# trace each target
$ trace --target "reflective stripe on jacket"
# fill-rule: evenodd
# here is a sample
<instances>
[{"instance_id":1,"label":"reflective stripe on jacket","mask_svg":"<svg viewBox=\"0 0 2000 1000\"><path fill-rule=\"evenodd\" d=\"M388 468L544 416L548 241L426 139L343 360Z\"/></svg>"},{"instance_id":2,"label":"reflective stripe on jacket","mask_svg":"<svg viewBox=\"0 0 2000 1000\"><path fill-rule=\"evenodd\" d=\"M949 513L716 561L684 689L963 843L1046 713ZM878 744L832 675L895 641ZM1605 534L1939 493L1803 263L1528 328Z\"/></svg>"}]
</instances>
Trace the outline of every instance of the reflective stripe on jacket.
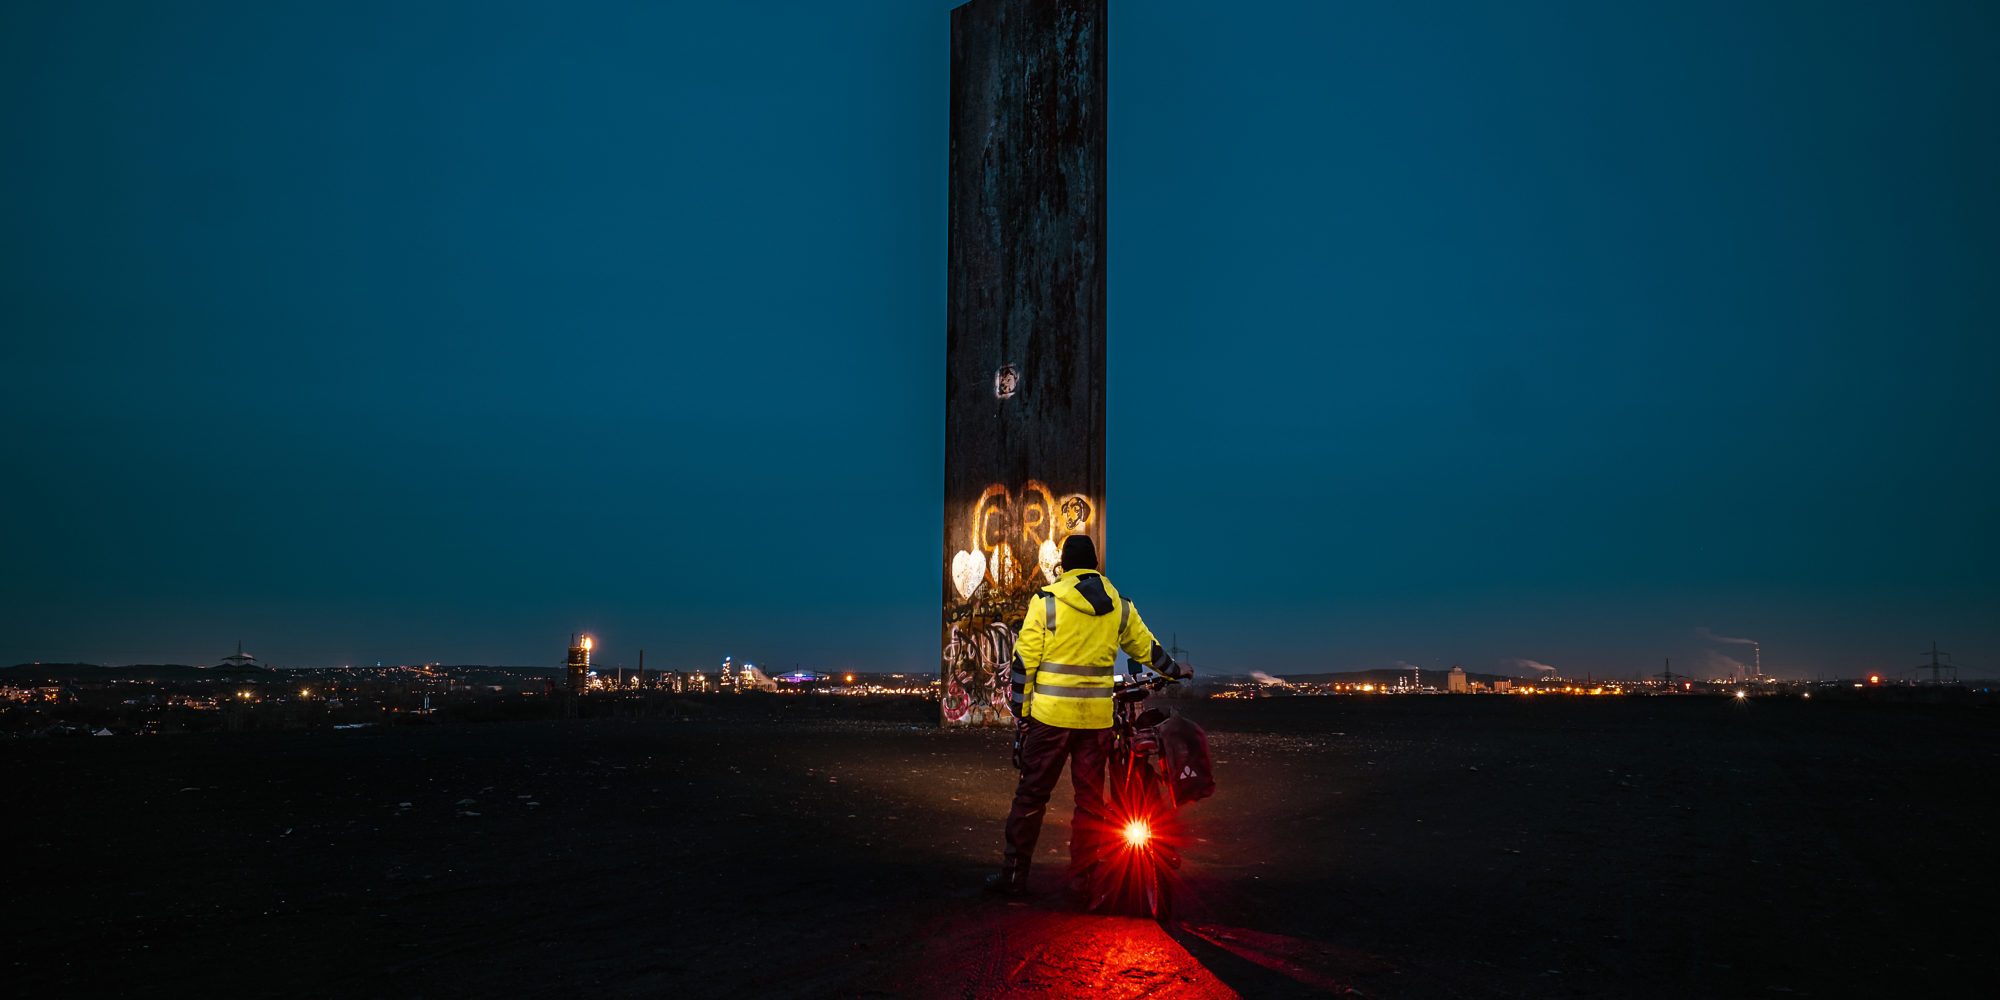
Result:
<instances>
[{"instance_id":1,"label":"reflective stripe on jacket","mask_svg":"<svg viewBox=\"0 0 2000 1000\"><path fill-rule=\"evenodd\" d=\"M1144 664L1164 664L1165 654L1130 601L1121 597L1106 577L1093 570L1071 570L1031 598L1016 649L1013 671L1013 706L1016 714L1055 726L1077 729L1105 729L1113 724L1112 697L1117 654L1121 649Z\"/></svg>"}]
</instances>

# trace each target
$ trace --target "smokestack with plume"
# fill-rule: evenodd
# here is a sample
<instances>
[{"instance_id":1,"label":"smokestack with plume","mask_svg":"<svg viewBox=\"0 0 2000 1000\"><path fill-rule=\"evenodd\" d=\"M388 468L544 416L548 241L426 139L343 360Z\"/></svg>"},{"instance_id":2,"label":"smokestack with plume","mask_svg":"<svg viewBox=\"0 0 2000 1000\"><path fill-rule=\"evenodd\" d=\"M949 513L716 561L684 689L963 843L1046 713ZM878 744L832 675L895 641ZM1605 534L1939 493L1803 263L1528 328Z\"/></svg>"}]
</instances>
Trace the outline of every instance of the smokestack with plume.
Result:
<instances>
[{"instance_id":1,"label":"smokestack with plume","mask_svg":"<svg viewBox=\"0 0 2000 1000\"><path fill-rule=\"evenodd\" d=\"M1262 685L1272 685L1285 686L1289 683L1278 678L1261 671L1252 671L1251 676L1256 682Z\"/></svg>"},{"instance_id":2,"label":"smokestack with plume","mask_svg":"<svg viewBox=\"0 0 2000 1000\"><path fill-rule=\"evenodd\" d=\"M1761 677L1761 643L1756 639L1718 635L1705 626L1696 628L1697 634L1703 638L1712 641L1731 644L1748 645L1753 646L1753 664L1746 669L1740 662L1727 657L1720 658L1734 664L1735 672L1732 676L1737 679L1749 677ZM1710 661L1713 665L1717 661L1712 657Z\"/></svg>"},{"instance_id":3,"label":"smokestack with plume","mask_svg":"<svg viewBox=\"0 0 2000 1000\"><path fill-rule=\"evenodd\" d=\"M1412 671L1410 682L1413 686L1421 687L1421 666L1400 659L1394 662L1397 669ZM1402 683L1399 678L1398 684Z\"/></svg>"},{"instance_id":4,"label":"smokestack with plume","mask_svg":"<svg viewBox=\"0 0 2000 1000\"><path fill-rule=\"evenodd\" d=\"M1534 660L1522 658L1511 658L1508 662L1520 669L1526 669L1553 674L1558 673L1557 668Z\"/></svg>"},{"instance_id":5,"label":"smokestack with plume","mask_svg":"<svg viewBox=\"0 0 2000 1000\"><path fill-rule=\"evenodd\" d=\"M1708 640L1723 643L1758 646L1760 641L1754 639L1719 635L1715 633L1706 626L1696 628L1697 635Z\"/></svg>"}]
</instances>

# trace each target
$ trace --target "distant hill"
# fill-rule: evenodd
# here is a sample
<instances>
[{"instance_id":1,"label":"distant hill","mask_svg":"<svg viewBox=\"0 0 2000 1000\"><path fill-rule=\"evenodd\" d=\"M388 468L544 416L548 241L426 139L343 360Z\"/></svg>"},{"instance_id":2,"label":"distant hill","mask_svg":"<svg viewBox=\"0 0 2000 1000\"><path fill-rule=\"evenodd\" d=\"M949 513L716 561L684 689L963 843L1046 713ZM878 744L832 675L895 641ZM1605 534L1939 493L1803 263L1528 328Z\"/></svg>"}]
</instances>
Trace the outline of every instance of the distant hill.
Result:
<instances>
[{"instance_id":1,"label":"distant hill","mask_svg":"<svg viewBox=\"0 0 2000 1000\"><path fill-rule=\"evenodd\" d=\"M277 668L258 666L221 666L207 667L182 664L141 664L113 666L82 663L20 663L0 668L0 683L18 684L72 680L146 680L193 681L218 679L264 677L289 674L294 670L318 670L339 668ZM438 669L461 677L482 672L559 674L564 667L500 666L466 664L443 666Z\"/></svg>"},{"instance_id":2,"label":"distant hill","mask_svg":"<svg viewBox=\"0 0 2000 1000\"><path fill-rule=\"evenodd\" d=\"M561 673L567 671L565 666L519 666L476 664L453 664L440 666L436 669L449 672L495 671ZM647 671L648 675L660 673L660 669L648 667ZM635 673L637 668L625 667L626 673ZM601 674L606 668L598 667ZM607 668L615 672L618 668Z\"/></svg>"},{"instance_id":3,"label":"distant hill","mask_svg":"<svg viewBox=\"0 0 2000 1000\"><path fill-rule=\"evenodd\" d=\"M20 663L0 669L0 683L29 683L71 680L192 680L266 675L276 672L264 667L200 667L183 664L145 664L117 666L77 663Z\"/></svg>"}]
</instances>

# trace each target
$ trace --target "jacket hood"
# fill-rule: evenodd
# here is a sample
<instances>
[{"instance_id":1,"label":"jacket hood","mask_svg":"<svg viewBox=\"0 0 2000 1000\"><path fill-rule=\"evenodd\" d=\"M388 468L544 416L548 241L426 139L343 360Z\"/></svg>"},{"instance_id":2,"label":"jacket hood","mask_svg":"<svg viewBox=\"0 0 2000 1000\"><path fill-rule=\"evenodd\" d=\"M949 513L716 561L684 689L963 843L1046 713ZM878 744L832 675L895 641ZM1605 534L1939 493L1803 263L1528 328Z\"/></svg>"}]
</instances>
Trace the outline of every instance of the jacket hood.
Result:
<instances>
[{"instance_id":1,"label":"jacket hood","mask_svg":"<svg viewBox=\"0 0 2000 1000\"><path fill-rule=\"evenodd\" d=\"M1064 573L1055 583L1043 588L1043 592L1053 595L1061 602L1077 610L1093 616L1102 616L1110 613L1118 607L1119 595L1108 579L1094 570L1072 570Z\"/></svg>"}]
</instances>

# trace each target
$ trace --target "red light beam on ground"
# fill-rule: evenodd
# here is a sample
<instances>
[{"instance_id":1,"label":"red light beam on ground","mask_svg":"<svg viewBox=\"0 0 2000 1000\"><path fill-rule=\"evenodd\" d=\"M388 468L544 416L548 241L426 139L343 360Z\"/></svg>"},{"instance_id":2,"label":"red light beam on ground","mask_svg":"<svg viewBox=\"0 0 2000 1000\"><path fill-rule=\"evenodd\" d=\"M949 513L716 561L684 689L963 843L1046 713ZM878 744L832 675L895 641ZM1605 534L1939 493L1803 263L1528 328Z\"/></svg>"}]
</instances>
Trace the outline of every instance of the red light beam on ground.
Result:
<instances>
[{"instance_id":1,"label":"red light beam on ground","mask_svg":"<svg viewBox=\"0 0 2000 1000\"><path fill-rule=\"evenodd\" d=\"M1219 1000L1242 995L1214 975L1154 921L1138 918L1108 917L1036 909L1033 905L989 906L975 908L928 935L921 950L898 963L899 968L867 986L897 996L926 998L1071 997L1146 998L1150 1000Z\"/></svg>"}]
</instances>

